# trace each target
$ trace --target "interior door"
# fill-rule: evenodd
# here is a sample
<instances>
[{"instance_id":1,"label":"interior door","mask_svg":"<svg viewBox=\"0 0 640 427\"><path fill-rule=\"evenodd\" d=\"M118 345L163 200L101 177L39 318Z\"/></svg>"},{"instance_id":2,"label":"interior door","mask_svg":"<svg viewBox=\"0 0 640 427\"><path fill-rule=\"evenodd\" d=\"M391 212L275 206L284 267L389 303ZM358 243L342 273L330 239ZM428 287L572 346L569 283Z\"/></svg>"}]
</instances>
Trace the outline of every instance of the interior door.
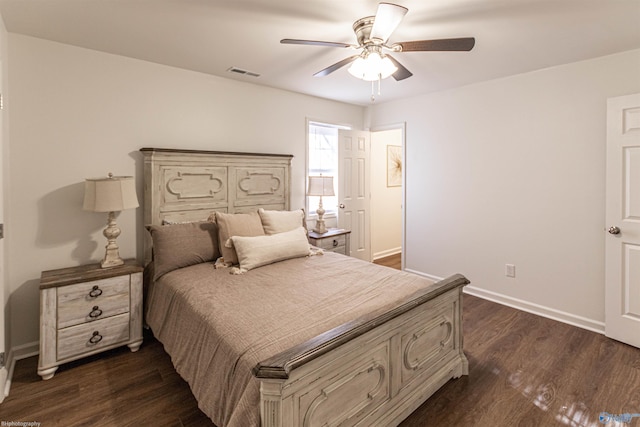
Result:
<instances>
[{"instance_id":1,"label":"interior door","mask_svg":"<svg viewBox=\"0 0 640 427\"><path fill-rule=\"evenodd\" d=\"M368 131L357 131L339 130L339 159L338 182L339 189L338 194L339 198L338 227L351 230L350 255L371 262L370 231L370 196L369 181L370 135Z\"/></svg>"},{"instance_id":2,"label":"interior door","mask_svg":"<svg viewBox=\"0 0 640 427\"><path fill-rule=\"evenodd\" d=\"M607 108L607 154L606 195L606 254L605 327L604 335L640 348L640 94L609 98Z\"/></svg>"}]
</instances>

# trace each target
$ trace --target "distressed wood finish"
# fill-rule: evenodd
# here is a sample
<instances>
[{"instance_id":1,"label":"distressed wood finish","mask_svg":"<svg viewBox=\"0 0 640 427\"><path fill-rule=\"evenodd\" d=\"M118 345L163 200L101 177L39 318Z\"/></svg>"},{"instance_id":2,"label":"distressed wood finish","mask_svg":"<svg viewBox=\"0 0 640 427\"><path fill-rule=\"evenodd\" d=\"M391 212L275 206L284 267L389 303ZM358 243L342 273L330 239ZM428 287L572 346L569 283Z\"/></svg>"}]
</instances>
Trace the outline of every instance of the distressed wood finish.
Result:
<instances>
[{"instance_id":1,"label":"distressed wood finish","mask_svg":"<svg viewBox=\"0 0 640 427\"><path fill-rule=\"evenodd\" d=\"M386 426L397 425L448 380L468 373L468 363L462 349L461 306L462 287L469 283L464 276L454 275L414 295L390 311L371 313L365 318L356 319L256 365L254 375L260 380L261 394L260 412L262 427L285 427L337 425ZM144 224L161 224L165 221L205 220L212 211L244 212L262 207L266 209L289 209L290 168L291 156L152 149L141 149L145 157ZM333 245L333 239L344 239L344 251L348 251L348 232L341 230L335 236L321 235L320 242ZM151 242L147 235L144 260L150 260Z\"/></svg>"},{"instance_id":2,"label":"distressed wood finish","mask_svg":"<svg viewBox=\"0 0 640 427\"><path fill-rule=\"evenodd\" d=\"M322 249L324 250L339 253L346 255L350 255L350 237L351 231L342 229L329 229L327 233L320 234L313 231L309 231L309 243Z\"/></svg>"},{"instance_id":3,"label":"distressed wood finish","mask_svg":"<svg viewBox=\"0 0 640 427\"><path fill-rule=\"evenodd\" d=\"M129 314L123 314L95 321L58 330L57 351L57 359L63 360L89 352L110 348L116 345L125 345L129 340ZM100 340L91 340L96 332L100 335Z\"/></svg>"},{"instance_id":4,"label":"distressed wood finish","mask_svg":"<svg viewBox=\"0 0 640 427\"><path fill-rule=\"evenodd\" d=\"M144 225L160 225L165 221L183 222L187 221L206 220L213 211L236 213L255 211L259 208L278 210L288 210L290 197L290 175L291 155L222 152L216 151L160 149L155 148L141 148L144 158ZM151 260L151 239L148 234L145 238L145 264Z\"/></svg>"},{"instance_id":5,"label":"distressed wood finish","mask_svg":"<svg viewBox=\"0 0 640 427\"><path fill-rule=\"evenodd\" d=\"M104 269L97 264L42 272L40 291L40 316L41 320L40 333L40 350L38 373L43 379L49 379L53 377L60 364L74 360L122 345L127 345L134 352L138 350L142 342L142 269L135 260L127 260L123 266Z\"/></svg>"},{"instance_id":6,"label":"distressed wood finish","mask_svg":"<svg viewBox=\"0 0 640 427\"><path fill-rule=\"evenodd\" d=\"M102 280L93 281L60 287L57 288L58 309L57 326L60 329L88 322L94 320L129 312L129 298L130 276L126 275ZM97 301L86 297L92 290L94 286L98 286L103 292L100 296L99 306L100 316L94 311Z\"/></svg>"},{"instance_id":7,"label":"distressed wood finish","mask_svg":"<svg viewBox=\"0 0 640 427\"><path fill-rule=\"evenodd\" d=\"M263 427L343 425L396 426L447 381L468 374L468 363L462 349L461 308L462 287L469 281L461 275L453 275L388 312L377 314L343 325L261 363L254 369L254 373L261 381L261 418Z\"/></svg>"},{"instance_id":8,"label":"distressed wood finish","mask_svg":"<svg viewBox=\"0 0 640 427\"><path fill-rule=\"evenodd\" d=\"M254 369L254 374L259 378L269 378L288 379L291 371L332 350L372 330L381 325L405 314L417 307L424 310L430 307L424 304L446 293L457 295L462 287L470 283L463 275L457 274L440 281L433 286L416 294L393 310L380 313L372 313L367 316L342 325L260 363Z\"/></svg>"}]
</instances>

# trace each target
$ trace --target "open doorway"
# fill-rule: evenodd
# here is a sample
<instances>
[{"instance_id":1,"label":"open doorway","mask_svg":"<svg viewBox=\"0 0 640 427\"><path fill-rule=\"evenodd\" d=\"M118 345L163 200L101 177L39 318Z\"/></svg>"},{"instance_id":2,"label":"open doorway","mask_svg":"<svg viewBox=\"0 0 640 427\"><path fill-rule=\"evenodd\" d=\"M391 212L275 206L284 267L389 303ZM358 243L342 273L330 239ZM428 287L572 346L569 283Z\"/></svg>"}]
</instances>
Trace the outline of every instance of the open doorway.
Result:
<instances>
[{"instance_id":1,"label":"open doorway","mask_svg":"<svg viewBox=\"0 0 640 427\"><path fill-rule=\"evenodd\" d=\"M403 265L403 214L404 144L404 127L399 125L371 132L371 187L371 240L372 256L374 261L390 257L396 258L400 256L402 269Z\"/></svg>"},{"instance_id":2,"label":"open doorway","mask_svg":"<svg viewBox=\"0 0 640 427\"><path fill-rule=\"evenodd\" d=\"M359 241L363 242L363 256L358 256L369 261L376 261L391 257L395 257L391 266L395 268L404 268L404 169L404 154L405 124L397 124L375 129L371 132L366 132L368 152L366 161L357 164L367 164L361 170L368 181L365 186L368 190L370 203L367 208L366 220L361 223L362 227L347 226L339 220L339 214L348 207L342 192L345 182L345 178L340 176L339 131L344 133L346 126L318 122L307 119L307 175L320 174L334 177L336 196L323 198L325 213L324 218L328 227L339 227L348 228L352 234L351 254ZM313 222L318 201L311 196L307 196L308 221Z\"/></svg>"}]
</instances>

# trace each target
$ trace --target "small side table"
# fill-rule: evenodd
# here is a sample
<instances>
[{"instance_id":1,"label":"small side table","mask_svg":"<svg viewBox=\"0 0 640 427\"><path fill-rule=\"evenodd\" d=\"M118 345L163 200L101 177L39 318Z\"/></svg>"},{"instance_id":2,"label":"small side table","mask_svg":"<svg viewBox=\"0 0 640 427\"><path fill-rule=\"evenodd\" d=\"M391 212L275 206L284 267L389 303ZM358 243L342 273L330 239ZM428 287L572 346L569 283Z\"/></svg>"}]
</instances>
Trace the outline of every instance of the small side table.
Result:
<instances>
[{"instance_id":1,"label":"small side table","mask_svg":"<svg viewBox=\"0 0 640 427\"><path fill-rule=\"evenodd\" d=\"M110 268L101 268L99 264L94 264L42 272L40 286L40 351L38 367L38 374L45 380L52 378L60 364L81 358L123 345L128 345L132 352L137 351L142 343L143 305L142 267L134 260L126 260L124 265Z\"/></svg>"},{"instance_id":2,"label":"small side table","mask_svg":"<svg viewBox=\"0 0 640 427\"><path fill-rule=\"evenodd\" d=\"M308 238L309 243L326 251L340 253L344 255L350 255L350 230L340 229L329 229L326 233L320 234L310 230Z\"/></svg>"}]
</instances>

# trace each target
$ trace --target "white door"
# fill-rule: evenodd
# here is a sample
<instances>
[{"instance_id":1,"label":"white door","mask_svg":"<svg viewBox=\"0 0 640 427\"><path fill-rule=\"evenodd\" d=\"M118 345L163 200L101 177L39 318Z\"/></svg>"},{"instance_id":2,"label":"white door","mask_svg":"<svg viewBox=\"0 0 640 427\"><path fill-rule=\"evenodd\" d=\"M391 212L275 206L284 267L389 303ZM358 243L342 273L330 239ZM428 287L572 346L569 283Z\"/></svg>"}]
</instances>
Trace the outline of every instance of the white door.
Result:
<instances>
[{"instance_id":1,"label":"white door","mask_svg":"<svg viewBox=\"0 0 640 427\"><path fill-rule=\"evenodd\" d=\"M370 201L369 178L370 135L368 131L355 131L339 130L339 162L338 181L339 189L338 194L339 200L338 227L351 230L350 244L352 256L371 262L370 233Z\"/></svg>"},{"instance_id":2,"label":"white door","mask_svg":"<svg viewBox=\"0 0 640 427\"><path fill-rule=\"evenodd\" d=\"M607 111L606 232L606 256L605 325L605 335L640 348L640 93L608 99Z\"/></svg>"}]
</instances>

